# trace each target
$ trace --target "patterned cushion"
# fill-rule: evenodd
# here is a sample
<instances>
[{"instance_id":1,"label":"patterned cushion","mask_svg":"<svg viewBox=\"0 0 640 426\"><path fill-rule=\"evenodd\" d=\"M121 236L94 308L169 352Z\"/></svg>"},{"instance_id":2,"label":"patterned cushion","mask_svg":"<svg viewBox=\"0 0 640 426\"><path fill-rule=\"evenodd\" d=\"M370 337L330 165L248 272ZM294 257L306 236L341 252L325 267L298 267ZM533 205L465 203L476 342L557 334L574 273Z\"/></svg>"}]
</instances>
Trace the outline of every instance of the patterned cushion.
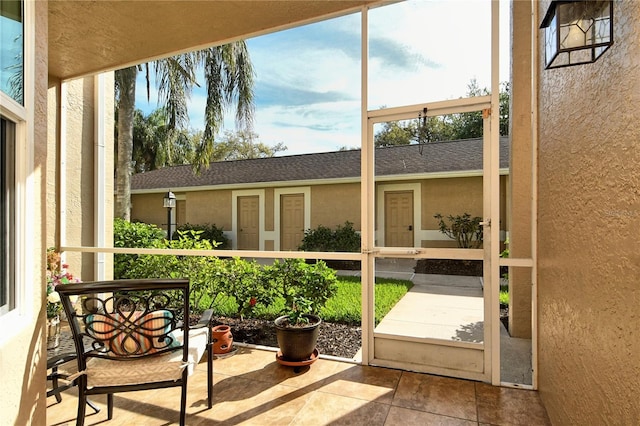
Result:
<instances>
[{"instance_id":1,"label":"patterned cushion","mask_svg":"<svg viewBox=\"0 0 640 426\"><path fill-rule=\"evenodd\" d=\"M187 363L182 361L183 351L175 351L144 358L132 358L117 360L89 357L86 366L87 384L88 388L107 386L115 386L164 381L175 381L181 378L184 368L188 368L188 375L192 374L197 364L202 357L206 349L208 334L207 327L189 330L189 342ZM182 343L182 333L178 338L178 343Z\"/></svg>"},{"instance_id":2,"label":"patterned cushion","mask_svg":"<svg viewBox=\"0 0 640 426\"><path fill-rule=\"evenodd\" d=\"M88 315L85 320L85 327L87 334L103 342L112 355L129 357L130 356L150 355L162 350L181 347L181 345L170 331L174 317L172 312L167 310L157 310L146 313L140 311L120 312L107 315L101 313Z\"/></svg>"}]
</instances>

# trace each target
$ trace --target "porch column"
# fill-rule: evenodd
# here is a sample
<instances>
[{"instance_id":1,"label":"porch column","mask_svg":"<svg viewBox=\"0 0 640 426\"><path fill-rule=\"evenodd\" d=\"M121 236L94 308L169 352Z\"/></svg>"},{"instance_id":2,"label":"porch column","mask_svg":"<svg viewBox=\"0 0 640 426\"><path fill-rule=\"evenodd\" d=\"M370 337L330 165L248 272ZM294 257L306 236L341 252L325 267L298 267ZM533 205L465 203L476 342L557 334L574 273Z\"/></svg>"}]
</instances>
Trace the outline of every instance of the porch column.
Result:
<instances>
[{"instance_id":1,"label":"porch column","mask_svg":"<svg viewBox=\"0 0 640 426\"><path fill-rule=\"evenodd\" d=\"M510 196L510 218L509 253L512 258L531 258L531 197L532 191L531 180L532 176L531 105L532 76L531 69L531 2L515 1L511 3L512 27L519 31L512 31L511 112L511 149L509 186ZM512 337L531 338L531 293L532 289L531 268L521 267L509 267L510 288L509 331Z\"/></svg>"}]
</instances>

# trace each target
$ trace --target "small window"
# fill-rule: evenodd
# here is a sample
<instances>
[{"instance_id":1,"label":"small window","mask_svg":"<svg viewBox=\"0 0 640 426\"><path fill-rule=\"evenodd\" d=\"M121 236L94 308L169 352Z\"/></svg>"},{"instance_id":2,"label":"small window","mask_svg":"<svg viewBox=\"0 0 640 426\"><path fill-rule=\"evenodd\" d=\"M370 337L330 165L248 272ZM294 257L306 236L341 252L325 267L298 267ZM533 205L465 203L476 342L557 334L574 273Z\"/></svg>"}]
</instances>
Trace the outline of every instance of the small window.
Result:
<instances>
[{"instance_id":1,"label":"small window","mask_svg":"<svg viewBox=\"0 0 640 426\"><path fill-rule=\"evenodd\" d=\"M14 251L15 244L14 207L14 171L15 124L1 116L0 121L0 163L1 167L0 178L0 281L0 316L15 308L15 278L13 262L15 258Z\"/></svg>"},{"instance_id":2,"label":"small window","mask_svg":"<svg viewBox=\"0 0 640 426\"><path fill-rule=\"evenodd\" d=\"M9 96L21 105L24 105L24 41L23 2L18 0L2 0L0 3L0 38L2 42L0 49L0 90Z\"/></svg>"}]
</instances>

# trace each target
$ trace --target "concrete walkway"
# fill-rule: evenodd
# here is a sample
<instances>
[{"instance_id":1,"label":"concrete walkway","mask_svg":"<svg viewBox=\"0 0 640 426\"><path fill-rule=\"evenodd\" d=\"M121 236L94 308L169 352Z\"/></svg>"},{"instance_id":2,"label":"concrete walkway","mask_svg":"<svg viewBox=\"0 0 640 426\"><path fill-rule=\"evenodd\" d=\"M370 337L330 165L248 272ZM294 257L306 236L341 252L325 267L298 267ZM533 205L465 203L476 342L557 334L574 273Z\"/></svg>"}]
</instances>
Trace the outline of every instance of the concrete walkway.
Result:
<instances>
[{"instance_id":1,"label":"concrete walkway","mask_svg":"<svg viewBox=\"0 0 640 426\"><path fill-rule=\"evenodd\" d=\"M423 274L415 274L414 269L417 261L410 259L376 259L376 276L409 280L415 284L412 288L381 321L376 328L375 332L411 337L430 338L455 341L482 343L484 339L484 308L482 280L478 277ZM509 383L532 384L531 371L531 340L512 338L501 323L501 381ZM359 276L361 271L338 271L339 275Z\"/></svg>"}]
</instances>

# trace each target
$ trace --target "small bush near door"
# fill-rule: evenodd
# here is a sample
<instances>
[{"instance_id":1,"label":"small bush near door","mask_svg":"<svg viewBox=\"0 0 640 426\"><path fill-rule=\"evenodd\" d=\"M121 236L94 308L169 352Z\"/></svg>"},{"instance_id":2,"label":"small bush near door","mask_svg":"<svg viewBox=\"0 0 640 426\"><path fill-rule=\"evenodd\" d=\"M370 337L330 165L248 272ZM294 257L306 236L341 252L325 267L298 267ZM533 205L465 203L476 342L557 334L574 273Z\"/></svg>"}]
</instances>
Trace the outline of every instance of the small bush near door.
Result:
<instances>
[{"instance_id":1,"label":"small bush near door","mask_svg":"<svg viewBox=\"0 0 640 426\"><path fill-rule=\"evenodd\" d=\"M481 247L483 240L483 229L481 225L482 217L473 217L468 213L464 213L456 216L450 215L445 218L442 214L438 213L434 217L438 222L440 232L452 239L456 241L458 248L469 248L476 249Z\"/></svg>"},{"instance_id":2,"label":"small bush near door","mask_svg":"<svg viewBox=\"0 0 640 426\"><path fill-rule=\"evenodd\" d=\"M178 232L182 230L182 235L188 238L193 233L183 231L199 231L198 235L200 240L208 240L219 249L229 249L229 239L225 236L222 228L218 228L215 224L191 224L187 223L179 226L173 235L173 239L180 239ZM220 243L217 245L214 243Z\"/></svg>"},{"instance_id":3,"label":"small bush near door","mask_svg":"<svg viewBox=\"0 0 640 426\"><path fill-rule=\"evenodd\" d=\"M306 230L301 244L298 249L302 251L331 252L360 252L361 248L361 239L360 235L353 227L353 223L346 221L344 225L338 225L334 230L319 224L318 228ZM360 261L348 261L326 260L326 265L334 269L360 269Z\"/></svg>"}]
</instances>

